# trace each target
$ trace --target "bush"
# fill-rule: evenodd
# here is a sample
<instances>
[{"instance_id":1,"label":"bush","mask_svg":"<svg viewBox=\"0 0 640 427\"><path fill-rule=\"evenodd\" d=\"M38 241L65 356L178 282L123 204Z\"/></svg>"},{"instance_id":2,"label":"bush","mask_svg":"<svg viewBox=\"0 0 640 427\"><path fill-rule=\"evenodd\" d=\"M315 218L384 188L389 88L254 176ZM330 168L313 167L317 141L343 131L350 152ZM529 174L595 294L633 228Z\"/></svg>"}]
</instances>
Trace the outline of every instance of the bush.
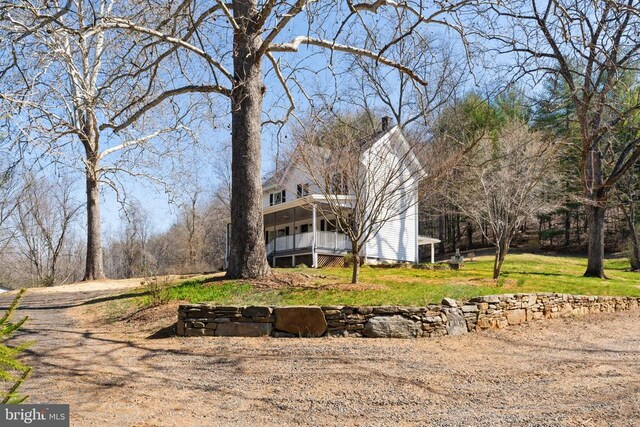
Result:
<instances>
[{"instance_id":1,"label":"bush","mask_svg":"<svg viewBox=\"0 0 640 427\"><path fill-rule=\"evenodd\" d=\"M27 316L12 324L11 320L25 291L26 290L22 288L0 320L0 380L4 383L9 383L8 389L4 389L0 390L0 403L5 404L13 404L22 403L28 396L22 396L18 393L18 389L24 382L32 369L24 364L17 358L32 342L26 342L13 347L5 344L24 323L28 318Z\"/></svg>"},{"instance_id":2,"label":"bush","mask_svg":"<svg viewBox=\"0 0 640 427\"><path fill-rule=\"evenodd\" d=\"M145 287L149 296L149 305L153 307L165 304L170 300L165 290L171 283L168 276L156 276L149 278L145 278L140 284Z\"/></svg>"}]
</instances>

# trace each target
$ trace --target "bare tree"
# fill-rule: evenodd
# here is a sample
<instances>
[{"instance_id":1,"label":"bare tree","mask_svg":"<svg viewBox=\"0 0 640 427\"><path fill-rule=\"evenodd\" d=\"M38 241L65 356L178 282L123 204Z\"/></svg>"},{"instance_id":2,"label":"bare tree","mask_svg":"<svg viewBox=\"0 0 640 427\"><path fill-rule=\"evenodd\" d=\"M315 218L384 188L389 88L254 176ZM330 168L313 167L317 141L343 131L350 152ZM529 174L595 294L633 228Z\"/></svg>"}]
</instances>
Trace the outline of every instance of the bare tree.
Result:
<instances>
[{"instance_id":1,"label":"bare tree","mask_svg":"<svg viewBox=\"0 0 640 427\"><path fill-rule=\"evenodd\" d=\"M103 23L112 16L130 13L131 5L121 0L70 0L62 3L45 1L0 1L0 38L4 41L0 53L0 102L22 134L31 144L40 146L59 161L67 162L84 173L86 189L87 239L85 280L101 278L104 274L101 232L100 188L103 183L118 191L121 174L140 175L141 171L136 165L144 157L154 153L158 142L178 142L185 127L181 124L188 113L175 103L155 117L137 117L121 128L120 134L100 130L101 122L107 118L118 117L122 110L147 102L149 93L154 91L162 78L171 79L171 67L163 68L154 60L159 56L168 57L171 52L161 52L144 37L124 36Z\"/></svg>"},{"instance_id":2,"label":"bare tree","mask_svg":"<svg viewBox=\"0 0 640 427\"><path fill-rule=\"evenodd\" d=\"M179 2L175 8L169 7L169 15L176 18L156 27L144 26L129 19L106 19L105 24L134 31L174 45L203 63L212 73L198 84L190 74L188 82L161 93L145 107L131 110L127 119L116 118L110 128L121 129L149 108L184 92L214 93L228 98L231 106L232 161L231 228L232 241L228 277L258 277L269 273L263 241L263 222L261 200L261 123L282 124L293 114L299 93L303 99L308 97L302 75L318 64L317 60L305 65L303 60L287 62L291 55L306 48L304 56L317 58L319 53L327 53L325 72L334 66L333 56L338 53L367 57L387 66L397 69L423 86L425 79L406 66L386 57L385 53L389 48L420 30L426 31L432 27L451 28L453 33L462 31L452 13L468 1L435 2L428 7L414 1L379 1L373 2L293 0L283 1L234 0L230 2L217 1L204 7L194 2ZM280 119L263 110L263 101L266 90L263 61L270 67L270 89L281 85L287 105L282 109L275 106L269 110L284 112Z\"/></svg>"},{"instance_id":3,"label":"bare tree","mask_svg":"<svg viewBox=\"0 0 640 427\"><path fill-rule=\"evenodd\" d=\"M28 175L22 197L18 204L16 212L17 246L20 252L29 264L29 268L39 285L50 286L60 281L58 273L58 268L65 249L68 249L68 238L74 222L82 206L73 196L68 180L61 179L57 182Z\"/></svg>"},{"instance_id":4,"label":"bare tree","mask_svg":"<svg viewBox=\"0 0 640 427\"><path fill-rule=\"evenodd\" d=\"M15 229L10 225L12 216L18 205L19 200L23 187L20 173L20 167L22 159L22 151L20 145L15 142L11 137L12 130L6 118L0 118L0 255L3 252L14 236Z\"/></svg>"},{"instance_id":5,"label":"bare tree","mask_svg":"<svg viewBox=\"0 0 640 427\"><path fill-rule=\"evenodd\" d=\"M419 73L430 84L422 85L397 69L387 67L367 57L355 56L352 61L351 71L357 78L353 86L339 98L351 106L356 105L366 111L380 111L388 114L405 130L409 127L429 128L434 118L442 108L448 105L462 87L468 74L467 57L456 57L453 51L453 47L446 44L445 37L426 36L418 33L411 37L404 38L384 52L389 58ZM399 37L402 32L402 27L395 30Z\"/></svg>"},{"instance_id":6,"label":"bare tree","mask_svg":"<svg viewBox=\"0 0 640 427\"><path fill-rule=\"evenodd\" d=\"M531 132L525 123L511 120L500 130L496 138L483 138L465 160L461 162L450 176L450 184L443 196L465 216L473 221L484 234L496 247L493 274L494 280L499 277L504 260L509 251L512 240L519 232L524 223L540 214L553 210L558 204L553 185L558 178L555 171L556 163L556 145L545 140L540 133Z\"/></svg>"},{"instance_id":7,"label":"bare tree","mask_svg":"<svg viewBox=\"0 0 640 427\"><path fill-rule=\"evenodd\" d=\"M400 220L405 214L416 219L419 196L419 182L427 175L418 159L419 152L424 148L424 144L407 142L398 126L373 133L368 131L367 121L359 117L350 117L338 122L332 120L318 127L319 117L314 117L315 126L310 125L302 129L296 140L296 146L292 161L310 180L313 187L310 192L323 195L323 200L316 207L323 217L348 237L351 242L351 253L353 268L352 283L357 283L366 245L373 238L389 223Z\"/></svg>"},{"instance_id":8,"label":"bare tree","mask_svg":"<svg viewBox=\"0 0 640 427\"><path fill-rule=\"evenodd\" d=\"M152 226L148 213L138 201L133 201L123 206L120 217L120 228L116 236L109 240L106 252L108 261L107 266L109 274L113 277L122 278L138 277L152 273L156 273L156 262L150 254L148 248L148 244L152 237Z\"/></svg>"},{"instance_id":9,"label":"bare tree","mask_svg":"<svg viewBox=\"0 0 640 427\"><path fill-rule=\"evenodd\" d=\"M588 265L584 275L591 277L604 277L604 238L605 214L611 190L640 157L640 140L637 127L632 137L620 143L620 150L613 150L616 126L623 123L640 109L640 99L635 77L640 61L640 2L632 0L621 1L547 0L542 2L533 0L520 0L507 2L498 2L485 8L476 16L496 18L491 24L483 20L478 32L492 40L491 44L500 46L499 52L515 56L515 63L510 71L518 79L528 76L534 77L534 83L550 75L555 76L567 84L579 138L575 140L580 152L580 171L585 207L588 218ZM619 103L627 90L635 95L626 97L631 102Z\"/></svg>"}]
</instances>

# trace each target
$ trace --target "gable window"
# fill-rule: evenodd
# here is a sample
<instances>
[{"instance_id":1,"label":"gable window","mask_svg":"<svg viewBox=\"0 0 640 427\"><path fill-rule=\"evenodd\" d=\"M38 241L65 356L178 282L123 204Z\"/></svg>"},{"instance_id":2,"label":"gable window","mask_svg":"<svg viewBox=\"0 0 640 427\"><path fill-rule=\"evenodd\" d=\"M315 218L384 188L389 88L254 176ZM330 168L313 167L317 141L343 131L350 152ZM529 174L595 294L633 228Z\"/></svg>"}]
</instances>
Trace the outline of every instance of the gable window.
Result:
<instances>
[{"instance_id":1,"label":"gable window","mask_svg":"<svg viewBox=\"0 0 640 427\"><path fill-rule=\"evenodd\" d=\"M334 194L348 194L347 176L343 173L335 173L331 178L330 187L330 191Z\"/></svg>"},{"instance_id":2,"label":"gable window","mask_svg":"<svg viewBox=\"0 0 640 427\"><path fill-rule=\"evenodd\" d=\"M270 193L269 198L269 202L270 206L276 205L282 203L286 202L286 193L284 189L280 192Z\"/></svg>"},{"instance_id":3,"label":"gable window","mask_svg":"<svg viewBox=\"0 0 640 427\"><path fill-rule=\"evenodd\" d=\"M297 187L297 197L303 197L309 195L310 191L310 185L309 183L305 183L303 184L298 184Z\"/></svg>"}]
</instances>

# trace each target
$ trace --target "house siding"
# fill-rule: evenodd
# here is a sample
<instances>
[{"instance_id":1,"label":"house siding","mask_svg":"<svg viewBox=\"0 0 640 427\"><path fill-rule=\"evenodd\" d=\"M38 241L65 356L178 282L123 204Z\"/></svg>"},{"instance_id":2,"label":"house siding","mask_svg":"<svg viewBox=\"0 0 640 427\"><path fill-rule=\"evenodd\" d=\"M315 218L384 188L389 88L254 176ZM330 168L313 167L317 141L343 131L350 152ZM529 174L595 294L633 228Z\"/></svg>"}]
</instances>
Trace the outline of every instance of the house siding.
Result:
<instances>
[{"instance_id":1,"label":"house siding","mask_svg":"<svg viewBox=\"0 0 640 427\"><path fill-rule=\"evenodd\" d=\"M378 183L385 182L397 168L406 166L402 163L406 160L404 156L409 148L400 133L397 129L383 137L371 147L370 152L376 167L374 171L368 168L373 175L372 184L373 194L378 194L387 199L387 208L392 215L396 211L396 216L391 218L383 224L374 237L367 243L366 250L367 258L413 262L417 261L417 228L418 220L417 197L417 181L408 168L401 169L402 173L395 178L398 184L390 184L392 189L397 185L403 189L402 193L396 193L392 196L383 188L377 187ZM377 164L379 158L385 159L384 164ZM391 136L396 132L397 138Z\"/></svg>"},{"instance_id":2,"label":"house siding","mask_svg":"<svg viewBox=\"0 0 640 427\"><path fill-rule=\"evenodd\" d=\"M286 196L286 201L289 201L297 199L297 188L298 184L302 184L309 183L309 194L319 193L317 186L313 184L308 176L303 171L296 167L292 167L287 173L284 182L268 190L265 190L263 194L263 207L265 208L270 206L270 194L283 191L284 189Z\"/></svg>"},{"instance_id":3,"label":"house siding","mask_svg":"<svg viewBox=\"0 0 640 427\"><path fill-rule=\"evenodd\" d=\"M417 230L417 204L412 206L409 206L407 211L385 223L378 232L366 245L366 256L371 259L388 260L394 260L406 262L416 262ZM398 208L399 212L407 208L407 205Z\"/></svg>"}]
</instances>

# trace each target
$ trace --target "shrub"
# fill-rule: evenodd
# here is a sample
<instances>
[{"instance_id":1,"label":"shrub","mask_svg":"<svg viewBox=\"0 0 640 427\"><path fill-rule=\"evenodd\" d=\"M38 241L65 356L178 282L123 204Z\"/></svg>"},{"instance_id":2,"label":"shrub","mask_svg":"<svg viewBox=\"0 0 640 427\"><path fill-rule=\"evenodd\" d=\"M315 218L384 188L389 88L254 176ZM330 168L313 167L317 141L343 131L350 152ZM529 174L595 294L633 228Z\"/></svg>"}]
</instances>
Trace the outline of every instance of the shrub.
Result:
<instances>
[{"instance_id":1,"label":"shrub","mask_svg":"<svg viewBox=\"0 0 640 427\"><path fill-rule=\"evenodd\" d=\"M165 290L169 285L170 281L168 276L156 276L149 278L145 278L140 284L145 287L149 296L149 302L150 306L155 307L166 303L170 300Z\"/></svg>"},{"instance_id":2,"label":"shrub","mask_svg":"<svg viewBox=\"0 0 640 427\"><path fill-rule=\"evenodd\" d=\"M16 346L10 346L5 344L24 323L29 317L25 317L13 324L11 320L26 289L21 289L3 316L0 320L0 380L4 383L9 383L8 389L4 389L0 390L0 403L5 404L13 404L22 403L27 397L19 394L18 389L24 382L32 369L24 364L17 358L32 342L25 342Z\"/></svg>"}]
</instances>

